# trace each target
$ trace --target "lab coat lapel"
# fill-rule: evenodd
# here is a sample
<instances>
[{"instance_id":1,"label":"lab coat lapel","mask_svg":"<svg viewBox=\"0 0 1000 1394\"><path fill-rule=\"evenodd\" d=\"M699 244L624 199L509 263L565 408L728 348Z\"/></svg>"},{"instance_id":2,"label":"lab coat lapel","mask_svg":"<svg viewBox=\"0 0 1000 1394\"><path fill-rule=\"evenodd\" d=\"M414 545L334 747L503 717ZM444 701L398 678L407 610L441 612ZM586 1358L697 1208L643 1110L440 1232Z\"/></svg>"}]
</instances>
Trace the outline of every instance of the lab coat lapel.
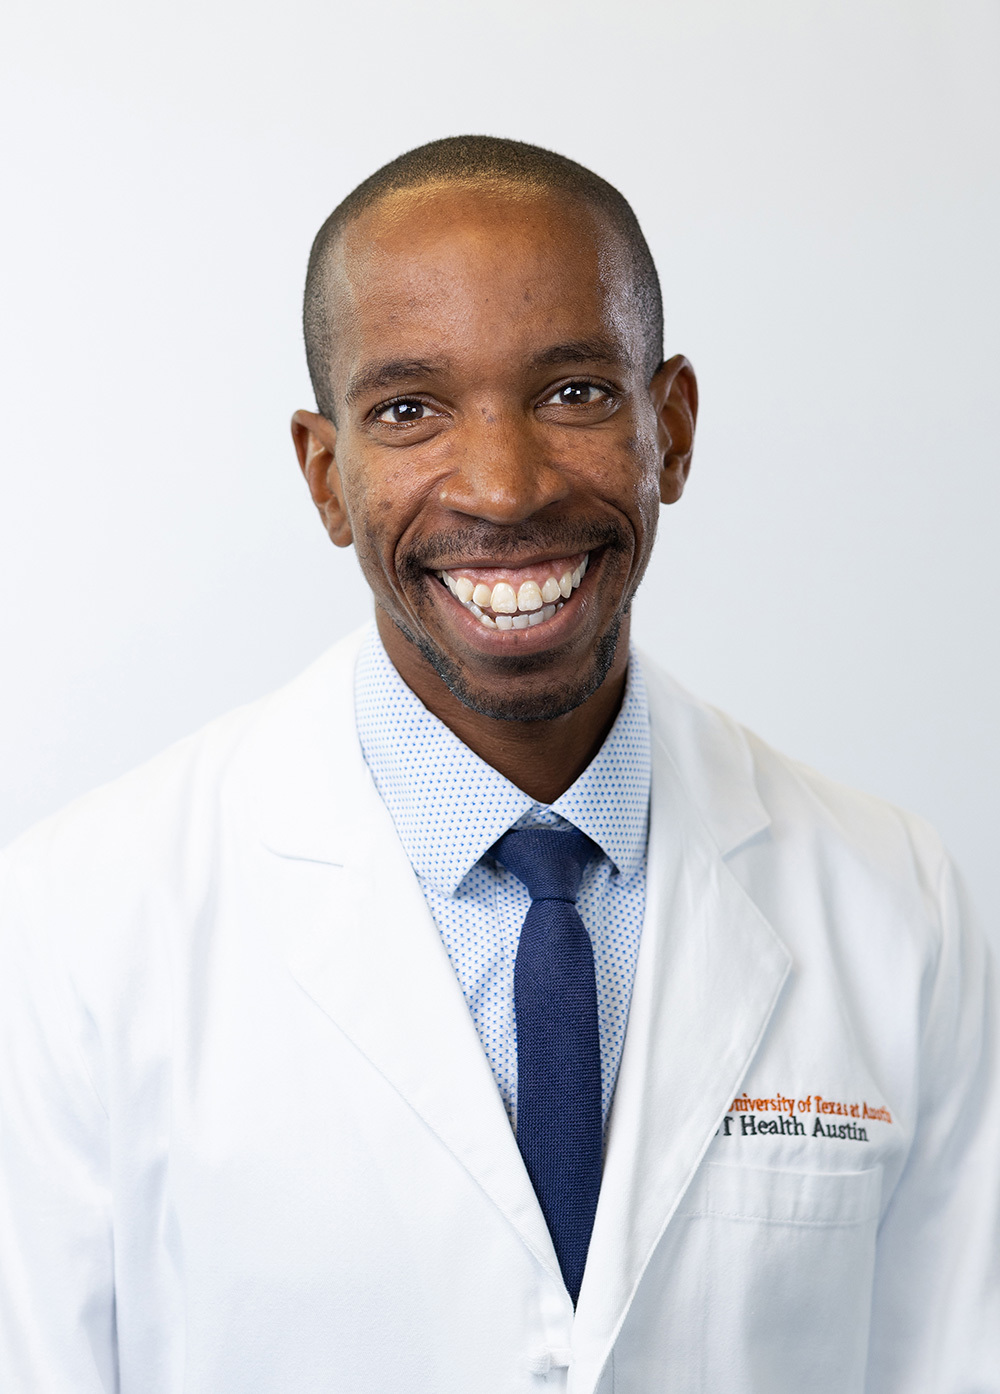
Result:
<instances>
[{"instance_id":1,"label":"lab coat lapel","mask_svg":"<svg viewBox=\"0 0 1000 1394\"><path fill-rule=\"evenodd\" d=\"M557 1258L498 1091L455 974L390 817L373 784L355 734L352 673L360 638L353 636L294 685L259 742L255 756L256 800L262 838L287 888L283 903L295 908L289 969L304 991L422 1119L507 1218L539 1260L560 1283Z\"/></svg>"},{"instance_id":2,"label":"lab coat lapel","mask_svg":"<svg viewBox=\"0 0 1000 1394\"><path fill-rule=\"evenodd\" d=\"M649 683L654 740L646 913L625 1044L610 1124L602 1189L574 1331L574 1391L594 1388L648 1260L692 1178L759 1045L790 969L790 955L725 864L725 855L754 836L766 835L768 819L753 784L750 756L740 730L698 704L687 704L655 679Z\"/></svg>"}]
</instances>

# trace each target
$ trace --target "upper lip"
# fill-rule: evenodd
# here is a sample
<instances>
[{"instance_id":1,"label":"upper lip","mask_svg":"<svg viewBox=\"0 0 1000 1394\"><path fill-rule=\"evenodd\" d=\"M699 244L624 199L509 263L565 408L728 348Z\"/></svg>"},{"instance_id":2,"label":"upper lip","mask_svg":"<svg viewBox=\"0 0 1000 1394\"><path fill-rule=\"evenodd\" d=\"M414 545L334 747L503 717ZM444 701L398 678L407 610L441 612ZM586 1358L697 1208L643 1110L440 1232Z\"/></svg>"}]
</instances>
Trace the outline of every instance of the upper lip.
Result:
<instances>
[{"instance_id":1,"label":"upper lip","mask_svg":"<svg viewBox=\"0 0 1000 1394\"><path fill-rule=\"evenodd\" d=\"M591 555L595 549L579 548L573 550L547 551L517 556L470 558L445 563L439 562L425 568L433 572L458 570L462 568L473 569L501 569L517 570L550 562L557 562L580 553Z\"/></svg>"}]
</instances>

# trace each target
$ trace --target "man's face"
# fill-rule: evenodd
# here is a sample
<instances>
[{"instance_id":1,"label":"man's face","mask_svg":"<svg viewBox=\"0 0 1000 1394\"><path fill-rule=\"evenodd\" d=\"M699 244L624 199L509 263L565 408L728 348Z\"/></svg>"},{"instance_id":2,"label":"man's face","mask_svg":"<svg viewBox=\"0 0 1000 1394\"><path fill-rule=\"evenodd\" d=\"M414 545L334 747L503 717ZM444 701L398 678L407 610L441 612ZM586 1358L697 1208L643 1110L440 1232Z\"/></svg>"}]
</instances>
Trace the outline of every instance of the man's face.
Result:
<instances>
[{"instance_id":1,"label":"man's face","mask_svg":"<svg viewBox=\"0 0 1000 1394\"><path fill-rule=\"evenodd\" d=\"M402 192L376 205L348 228L331 271L335 336L331 383L337 405L336 430L322 422L328 453L312 489L335 542L353 542L376 602L380 632L400 672L428 666L466 706L487 716L518 720L554 717L584 702L626 658L628 608L652 550L664 477L667 413L643 377L644 340L632 298L627 256L619 237L585 206L514 187L451 186ZM679 494L687 459L667 484L668 501Z\"/></svg>"}]
</instances>

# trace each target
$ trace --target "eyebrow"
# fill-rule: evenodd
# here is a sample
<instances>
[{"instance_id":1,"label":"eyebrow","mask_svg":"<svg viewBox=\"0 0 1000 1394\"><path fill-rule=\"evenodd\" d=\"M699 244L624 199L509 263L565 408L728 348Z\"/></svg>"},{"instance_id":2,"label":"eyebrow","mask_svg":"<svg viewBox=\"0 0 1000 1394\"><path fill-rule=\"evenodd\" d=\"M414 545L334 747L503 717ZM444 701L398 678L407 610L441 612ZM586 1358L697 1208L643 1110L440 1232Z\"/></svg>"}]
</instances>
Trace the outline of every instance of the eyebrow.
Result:
<instances>
[{"instance_id":1,"label":"eyebrow","mask_svg":"<svg viewBox=\"0 0 1000 1394\"><path fill-rule=\"evenodd\" d=\"M621 344L612 338L599 335L593 337L567 341L550 346L532 357L529 364L533 368L553 367L564 364L607 363L619 366L624 364L626 357Z\"/></svg>"},{"instance_id":2,"label":"eyebrow","mask_svg":"<svg viewBox=\"0 0 1000 1394\"><path fill-rule=\"evenodd\" d=\"M415 358L392 358L387 362L372 362L354 374L347 386L344 398L350 405L366 392L377 392L417 378L429 378L449 365L444 362L434 364Z\"/></svg>"},{"instance_id":3,"label":"eyebrow","mask_svg":"<svg viewBox=\"0 0 1000 1394\"><path fill-rule=\"evenodd\" d=\"M400 359L370 364L361 369L350 379L345 394L346 403L352 404L360 397L371 391L388 389L416 379L435 375L447 367L446 361L434 364L419 360L404 360Z\"/></svg>"}]
</instances>

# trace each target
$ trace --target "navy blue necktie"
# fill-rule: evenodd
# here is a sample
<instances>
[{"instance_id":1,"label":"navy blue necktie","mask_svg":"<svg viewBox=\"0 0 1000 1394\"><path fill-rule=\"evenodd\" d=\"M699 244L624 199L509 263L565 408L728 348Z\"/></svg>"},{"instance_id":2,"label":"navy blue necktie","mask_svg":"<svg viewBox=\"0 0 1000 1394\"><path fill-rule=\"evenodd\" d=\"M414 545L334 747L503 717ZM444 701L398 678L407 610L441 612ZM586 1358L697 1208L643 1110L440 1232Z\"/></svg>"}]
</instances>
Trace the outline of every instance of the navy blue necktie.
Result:
<instances>
[{"instance_id":1,"label":"navy blue necktie","mask_svg":"<svg viewBox=\"0 0 1000 1394\"><path fill-rule=\"evenodd\" d=\"M514 976L517 1041L517 1142L547 1223L565 1282L575 1306L581 1285L601 1181L602 1149L601 1066L593 949L575 903L585 868L597 850L582 832L531 828L507 832L492 848L492 855L526 885L532 901L520 933Z\"/></svg>"}]
</instances>

